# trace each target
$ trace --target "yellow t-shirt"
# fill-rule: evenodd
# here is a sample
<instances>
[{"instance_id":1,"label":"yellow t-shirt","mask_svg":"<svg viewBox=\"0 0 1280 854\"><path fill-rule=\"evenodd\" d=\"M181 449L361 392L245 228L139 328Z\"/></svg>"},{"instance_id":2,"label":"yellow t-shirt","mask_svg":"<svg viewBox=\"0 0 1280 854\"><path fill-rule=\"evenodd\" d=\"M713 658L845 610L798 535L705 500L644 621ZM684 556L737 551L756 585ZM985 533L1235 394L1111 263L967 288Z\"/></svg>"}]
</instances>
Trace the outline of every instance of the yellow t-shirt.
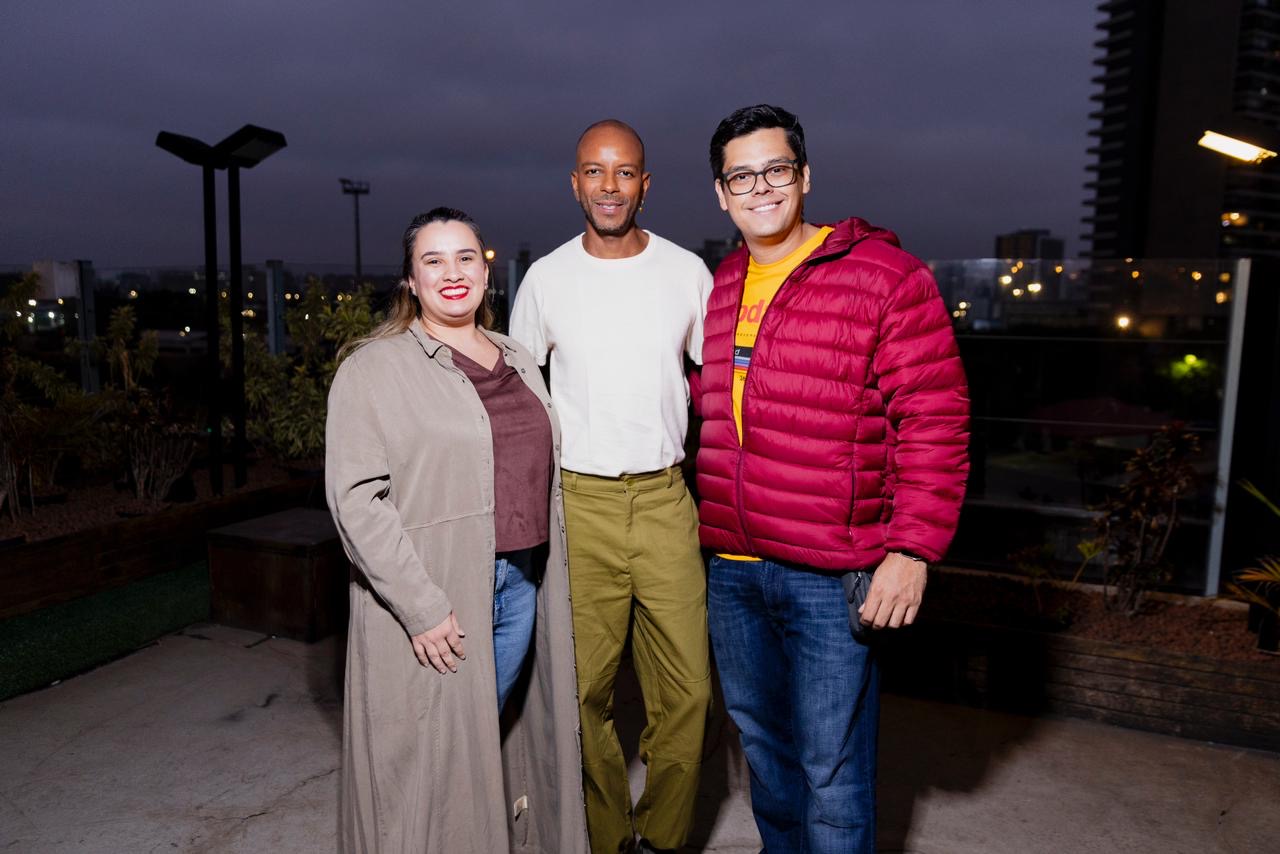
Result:
<instances>
[{"instance_id":1,"label":"yellow t-shirt","mask_svg":"<svg viewBox=\"0 0 1280 854\"><path fill-rule=\"evenodd\" d=\"M752 353L761 323L770 304L785 280L826 238L834 229L828 226L820 228L815 235L787 256L771 264L758 264L753 258L749 261L735 335L734 364L732 392L733 412L740 444L742 440L742 406L744 390ZM724 558L740 560L758 560L756 557L722 554Z\"/></svg>"}]
</instances>

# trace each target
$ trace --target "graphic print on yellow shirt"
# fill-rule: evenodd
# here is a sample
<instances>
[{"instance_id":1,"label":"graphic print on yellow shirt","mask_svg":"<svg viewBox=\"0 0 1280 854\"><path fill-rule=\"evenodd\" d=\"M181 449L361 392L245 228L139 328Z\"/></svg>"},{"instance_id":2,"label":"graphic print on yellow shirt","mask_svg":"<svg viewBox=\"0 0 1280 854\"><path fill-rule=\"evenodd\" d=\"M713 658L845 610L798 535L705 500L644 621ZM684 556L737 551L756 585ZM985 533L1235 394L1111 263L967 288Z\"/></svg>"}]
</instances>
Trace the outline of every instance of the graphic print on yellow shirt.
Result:
<instances>
[{"instance_id":1,"label":"graphic print on yellow shirt","mask_svg":"<svg viewBox=\"0 0 1280 854\"><path fill-rule=\"evenodd\" d=\"M827 226L783 259L769 264L757 264L753 258L749 261L735 335L734 368L732 399L734 417L740 444L742 440L742 407L743 393L752 353L761 323L768 307L783 283L793 270L819 246L834 229Z\"/></svg>"},{"instance_id":2,"label":"graphic print on yellow shirt","mask_svg":"<svg viewBox=\"0 0 1280 854\"><path fill-rule=\"evenodd\" d=\"M769 264L757 264L753 258L749 261L735 335L732 399L733 411L739 442L742 442L742 405L744 388L753 350L760 326L768 307L783 283L793 270L813 252L834 229L828 226L819 229L818 233L784 258ZM734 560L757 561L757 557L741 555L719 554L723 558Z\"/></svg>"}]
</instances>

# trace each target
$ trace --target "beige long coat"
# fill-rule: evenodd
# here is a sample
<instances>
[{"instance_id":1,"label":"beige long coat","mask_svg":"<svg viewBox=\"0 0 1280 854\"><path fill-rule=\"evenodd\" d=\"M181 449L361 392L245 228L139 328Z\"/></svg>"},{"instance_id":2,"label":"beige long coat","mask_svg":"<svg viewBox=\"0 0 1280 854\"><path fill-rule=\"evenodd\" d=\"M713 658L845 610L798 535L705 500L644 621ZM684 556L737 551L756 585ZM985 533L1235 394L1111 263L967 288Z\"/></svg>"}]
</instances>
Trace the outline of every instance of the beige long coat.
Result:
<instances>
[{"instance_id":1,"label":"beige long coat","mask_svg":"<svg viewBox=\"0 0 1280 854\"><path fill-rule=\"evenodd\" d=\"M345 852L484 854L509 851L566 854L587 852L572 632L560 483L556 467L551 498L550 553L539 590L527 693L516 687L503 718L511 730L500 740L491 631L495 541L493 448L486 410L468 379L453 363L450 349L415 329L364 345L342 363L331 386L326 433L326 494L344 545L357 570L352 586L345 697L341 840ZM408 638L442 623L452 609L465 633L465 656L456 673L440 674L416 660ZM537 365L526 351L506 336L487 333L548 410L558 457L559 427Z\"/></svg>"}]
</instances>

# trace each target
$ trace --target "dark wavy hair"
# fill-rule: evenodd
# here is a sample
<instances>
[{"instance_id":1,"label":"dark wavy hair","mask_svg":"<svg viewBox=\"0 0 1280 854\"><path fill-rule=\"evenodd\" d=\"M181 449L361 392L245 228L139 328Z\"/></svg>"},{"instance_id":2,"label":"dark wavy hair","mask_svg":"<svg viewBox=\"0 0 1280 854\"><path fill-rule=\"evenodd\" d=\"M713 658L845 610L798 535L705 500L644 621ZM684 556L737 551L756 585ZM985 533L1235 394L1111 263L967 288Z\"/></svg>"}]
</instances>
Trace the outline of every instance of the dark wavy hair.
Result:
<instances>
[{"instance_id":1,"label":"dark wavy hair","mask_svg":"<svg viewBox=\"0 0 1280 854\"><path fill-rule=\"evenodd\" d=\"M739 108L720 122L712 136L709 148L711 170L715 180L720 181L723 175L725 146L732 140L763 129L780 128L784 130L789 145L800 169L808 163L803 129L797 117L783 108L765 104Z\"/></svg>"}]
</instances>

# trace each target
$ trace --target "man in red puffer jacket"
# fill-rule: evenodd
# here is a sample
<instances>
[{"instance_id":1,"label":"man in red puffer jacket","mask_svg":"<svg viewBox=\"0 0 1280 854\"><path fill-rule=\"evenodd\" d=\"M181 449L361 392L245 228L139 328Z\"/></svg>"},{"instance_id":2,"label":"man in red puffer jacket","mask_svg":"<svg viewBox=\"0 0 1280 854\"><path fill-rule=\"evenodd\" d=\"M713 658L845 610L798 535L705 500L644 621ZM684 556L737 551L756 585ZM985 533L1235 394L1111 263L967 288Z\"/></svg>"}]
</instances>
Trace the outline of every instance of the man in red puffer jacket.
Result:
<instances>
[{"instance_id":1,"label":"man in red puffer jacket","mask_svg":"<svg viewBox=\"0 0 1280 854\"><path fill-rule=\"evenodd\" d=\"M865 629L896 628L913 623L925 588L927 563L941 558L955 531L967 472L968 392L948 314L928 267L899 248L897 236L855 217L821 228L803 219L803 200L811 186L802 128L794 114L762 104L738 110L720 123L709 146L716 194L746 243L718 267L706 317L701 380L702 443L697 458L701 542L714 551L708 582L708 616L713 648L729 713L740 730L751 773L752 805L766 852L873 852L875 847L875 772L879 706L878 675Z\"/></svg>"}]
</instances>

